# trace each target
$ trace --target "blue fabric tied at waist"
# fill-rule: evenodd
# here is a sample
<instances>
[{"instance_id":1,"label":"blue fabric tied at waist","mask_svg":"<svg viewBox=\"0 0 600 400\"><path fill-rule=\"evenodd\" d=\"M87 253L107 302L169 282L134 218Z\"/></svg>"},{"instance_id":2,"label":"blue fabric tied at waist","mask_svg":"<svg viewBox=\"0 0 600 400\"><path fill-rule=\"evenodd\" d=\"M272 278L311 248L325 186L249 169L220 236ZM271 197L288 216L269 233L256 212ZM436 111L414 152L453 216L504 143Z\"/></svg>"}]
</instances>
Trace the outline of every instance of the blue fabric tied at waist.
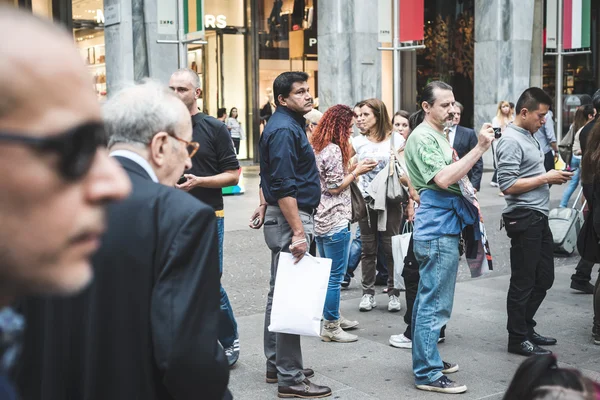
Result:
<instances>
[{"instance_id":1,"label":"blue fabric tied at waist","mask_svg":"<svg viewBox=\"0 0 600 400\"><path fill-rule=\"evenodd\" d=\"M425 189L420 194L420 199L421 203L416 212L413 236L414 240L433 240L441 237L445 235L458 235L467 225L474 225L475 240L479 240L481 237L479 226L479 212L477 208L461 195L457 195L450 192Z\"/></svg>"}]
</instances>

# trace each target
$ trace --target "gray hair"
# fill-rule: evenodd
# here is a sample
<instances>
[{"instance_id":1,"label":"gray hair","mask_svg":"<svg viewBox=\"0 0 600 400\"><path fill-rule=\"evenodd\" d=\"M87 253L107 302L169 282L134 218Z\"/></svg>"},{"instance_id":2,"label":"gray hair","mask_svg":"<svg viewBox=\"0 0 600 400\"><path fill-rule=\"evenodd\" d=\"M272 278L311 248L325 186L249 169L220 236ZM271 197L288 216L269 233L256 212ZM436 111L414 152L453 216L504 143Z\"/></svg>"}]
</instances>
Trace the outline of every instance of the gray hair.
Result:
<instances>
[{"instance_id":1,"label":"gray hair","mask_svg":"<svg viewBox=\"0 0 600 400\"><path fill-rule=\"evenodd\" d=\"M319 110L313 109L306 114L305 113L304 118L311 123L315 124L319 124L318 123L323 115Z\"/></svg>"},{"instance_id":2,"label":"gray hair","mask_svg":"<svg viewBox=\"0 0 600 400\"><path fill-rule=\"evenodd\" d=\"M173 75L178 74L187 74L190 79L193 85L194 89L196 89L200 88L200 81L199 77L197 73L191 69L187 68L181 68L183 69L179 69L173 73Z\"/></svg>"},{"instance_id":3,"label":"gray hair","mask_svg":"<svg viewBox=\"0 0 600 400\"><path fill-rule=\"evenodd\" d=\"M126 143L149 144L156 133L163 132L176 134L176 127L182 123L182 118L185 114L189 119L189 113L179 98L167 87L155 81L147 80L139 84L130 85L121 89L110 98L103 106L103 117L108 138L108 148L117 143Z\"/></svg>"},{"instance_id":4,"label":"gray hair","mask_svg":"<svg viewBox=\"0 0 600 400\"><path fill-rule=\"evenodd\" d=\"M455 102L455 107L457 107L461 110L461 114L464 110L464 107L460 102L456 101Z\"/></svg>"}]
</instances>

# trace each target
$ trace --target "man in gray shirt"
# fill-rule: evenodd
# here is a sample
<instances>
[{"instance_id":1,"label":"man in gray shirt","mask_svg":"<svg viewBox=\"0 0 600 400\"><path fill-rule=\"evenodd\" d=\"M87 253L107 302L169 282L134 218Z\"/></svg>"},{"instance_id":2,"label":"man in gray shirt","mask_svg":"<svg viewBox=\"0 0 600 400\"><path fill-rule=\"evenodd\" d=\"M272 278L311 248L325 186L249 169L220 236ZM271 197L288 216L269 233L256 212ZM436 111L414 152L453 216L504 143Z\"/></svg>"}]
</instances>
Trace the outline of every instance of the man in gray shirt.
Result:
<instances>
[{"instance_id":1,"label":"man in gray shirt","mask_svg":"<svg viewBox=\"0 0 600 400\"><path fill-rule=\"evenodd\" d=\"M535 332L534 328L536 324L533 318L554 281L553 239L548 223L549 185L566 183L573 173L551 169L547 173L544 167L545 153L534 135L545 122L545 118L552 100L542 89L533 87L524 91L516 105L516 116L514 122L506 128L497 146L498 180L500 190L504 193L507 205L503 212L503 221L508 236L511 240L510 258L511 262L511 277L507 299L508 322L507 327L509 335L508 352L529 356L531 355L552 354L540 345L556 345L556 339L543 336Z\"/></svg>"},{"instance_id":2,"label":"man in gray shirt","mask_svg":"<svg viewBox=\"0 0 600 400\"><path fill-rule=\"evenodd\" d=\"M544 167L546 171L548 171L554 168L555 161L558 156L558 150L554 127L553 114L551 110L549 110L545 118L545 122L534 135L538 142L540 143L542 152L544 155Z\"/></svg>"}]
</instances>

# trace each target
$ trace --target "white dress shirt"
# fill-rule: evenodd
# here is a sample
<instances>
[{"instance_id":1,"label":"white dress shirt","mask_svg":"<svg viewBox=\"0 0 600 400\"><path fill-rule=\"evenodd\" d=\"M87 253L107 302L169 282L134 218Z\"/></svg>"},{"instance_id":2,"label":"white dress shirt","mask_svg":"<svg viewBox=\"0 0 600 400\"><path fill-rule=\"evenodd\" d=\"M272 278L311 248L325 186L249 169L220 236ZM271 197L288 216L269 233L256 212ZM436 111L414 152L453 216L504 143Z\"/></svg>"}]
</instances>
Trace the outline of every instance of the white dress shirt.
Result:
<instances>
[{"instance_id":1,"label":"white dress shirt","mask_svg":"<svg viewBox=\"0 0 600 400\"><path fill-rule=\"evenodd\" d=\"M111 157L119 156L120 157L126 158L136 163L144 169L148 174L154 182L159 183L159 181L156 174L147 160L142 157L136 153L132 151L128 150L116 150L110 153Z\"/></svg>"},{"instance_id":2,"label":"white dress shirt","mask_svg":"<svg viewBox=\"0 0 600 400\"><path fill-rule=\"evenodd\" d=\"M452 148L454 148L454 143L457 127L457 125L452 125L454 126L450 127L449 138L449 143Z\"/></svg>"}]
</instances>

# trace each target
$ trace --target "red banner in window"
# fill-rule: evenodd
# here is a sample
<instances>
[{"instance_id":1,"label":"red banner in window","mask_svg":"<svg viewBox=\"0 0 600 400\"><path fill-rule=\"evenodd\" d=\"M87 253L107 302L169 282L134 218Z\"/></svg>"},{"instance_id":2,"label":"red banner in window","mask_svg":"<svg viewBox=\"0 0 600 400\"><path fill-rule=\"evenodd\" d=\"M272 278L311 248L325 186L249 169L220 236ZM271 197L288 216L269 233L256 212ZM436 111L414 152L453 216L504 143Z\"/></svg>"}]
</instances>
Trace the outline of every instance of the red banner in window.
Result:
<instances>
[{"instance_id":1,"label":"red banner in window","mask_svg":"<svg viewBox=\"0 0 600 400\"><path fill-rule=\"evenodd\" d=\"M422 41L424 38L424 0L393 0L395 1L399 1L400 27L400 42L415 41Z\"/></svg>"}]
</instances>

